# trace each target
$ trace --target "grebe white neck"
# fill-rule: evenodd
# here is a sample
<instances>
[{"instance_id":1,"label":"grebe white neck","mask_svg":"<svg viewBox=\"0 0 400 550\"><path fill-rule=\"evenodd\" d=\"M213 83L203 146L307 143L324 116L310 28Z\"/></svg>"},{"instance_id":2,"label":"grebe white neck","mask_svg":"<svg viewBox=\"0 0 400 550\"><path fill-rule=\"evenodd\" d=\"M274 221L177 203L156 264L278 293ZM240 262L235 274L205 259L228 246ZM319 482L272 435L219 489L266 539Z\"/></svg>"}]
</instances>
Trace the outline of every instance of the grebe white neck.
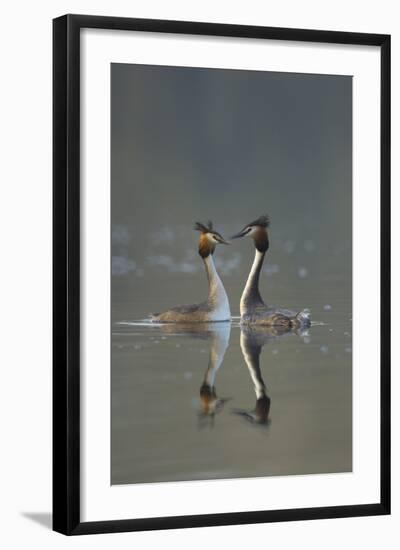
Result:
<instances>
[{"instance_id":1,"label":"grebe white neck","mask_svg":"<svg viewBox=\"0 0 400 550\"><path fill-rule=\"evenodd\" d=\"M213 258L211 254L203 259L206 269L208 279L209 287L208 297L207 301L211 309L210 320L230 320L231 316L229 302L224 286L217 272Z\"/></svg>"},{"instance_id":2,"label":"grebe white neck","mask_svg":"<svg viewBox=\"0 0 400 550\"><path fill-rule=\"evenodd\" d=\"M240 301L240 313L243 315L253 310L258 306L264 305L264 303L259 292L259 279L265 255L265 252L262 252L256 249L253 263L244 289Z\"/></svg>"}]
</instances>

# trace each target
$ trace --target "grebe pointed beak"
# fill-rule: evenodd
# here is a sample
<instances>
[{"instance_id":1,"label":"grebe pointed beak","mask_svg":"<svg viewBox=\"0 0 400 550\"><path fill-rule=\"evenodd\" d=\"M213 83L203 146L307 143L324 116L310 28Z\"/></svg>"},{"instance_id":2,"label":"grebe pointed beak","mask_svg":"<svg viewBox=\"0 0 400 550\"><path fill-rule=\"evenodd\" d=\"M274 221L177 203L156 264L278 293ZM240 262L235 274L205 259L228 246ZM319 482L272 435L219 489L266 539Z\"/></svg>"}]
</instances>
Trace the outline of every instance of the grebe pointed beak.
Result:
<instances>
[{"instance_id":1,"label":"grebe pointed beak","mask_svg":"<svg viewBox=\"0 0 400 550\"><path fill-rule=\"evenodd\" d=\"M245 228L241 230L241 231L234 235L229 238L231 239L237 239L245 236L250 230L250 228L246 227Z\"/></svg>"},{"instance_id":2,"label":"grebe pointed beak","mask_svg":"<svg viewBox=\"0 0 400 550\"><path fill-rule=\"evenodd\" d=\"M215 237L220 244L232 244L230 243L224 239L222 235L215 235Z\"/></svg>"}]
</instances>

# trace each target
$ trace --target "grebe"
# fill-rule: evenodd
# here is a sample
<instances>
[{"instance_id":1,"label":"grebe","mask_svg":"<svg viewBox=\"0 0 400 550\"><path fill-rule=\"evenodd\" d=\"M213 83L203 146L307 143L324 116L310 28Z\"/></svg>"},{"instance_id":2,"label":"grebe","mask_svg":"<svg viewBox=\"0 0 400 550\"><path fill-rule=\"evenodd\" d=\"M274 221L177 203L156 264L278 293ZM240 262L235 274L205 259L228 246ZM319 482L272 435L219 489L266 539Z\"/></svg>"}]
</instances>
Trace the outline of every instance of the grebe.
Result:
<instances>
[{"instance_id":1,"label":"grebe","mask_svg":"<svg viewBox=\"0 0 400 550\"><path fill-rule=\"evenodd\" d=\"M198 247L198 251L204 263L207 275L209 288L207 300L199 304L178 306L164 312L152 314L151 318L153 322L167 323L198 322L210 322L229 321L231 317L229 303L227 295L221 280L218 275L213 259L213 254L217 244L229 244L217 231L213 230L213 226L212 222L208 222L208 226L196 222L194 229L200 232Z\"/></svg>"},{"instance_id":2,"label":"grebe","mask_svg":"<svg viewBox=\"0 0 400 550\"><path fill-rule=\"evenodd\" d=\"M268 229L270 219L266 216L261 216L256 220L248 224L238 233L231 238L234 239L248 236L253 239L255 247L255 256L240 302L241 324L254 324L270 326L281 326L291 328L304 328L310 326L310 315L309 310L305 309L297 313L293 311L266 305L262 299L259 290L259 279L266 252L269 247Z\"/></svg>"}]
</instances>

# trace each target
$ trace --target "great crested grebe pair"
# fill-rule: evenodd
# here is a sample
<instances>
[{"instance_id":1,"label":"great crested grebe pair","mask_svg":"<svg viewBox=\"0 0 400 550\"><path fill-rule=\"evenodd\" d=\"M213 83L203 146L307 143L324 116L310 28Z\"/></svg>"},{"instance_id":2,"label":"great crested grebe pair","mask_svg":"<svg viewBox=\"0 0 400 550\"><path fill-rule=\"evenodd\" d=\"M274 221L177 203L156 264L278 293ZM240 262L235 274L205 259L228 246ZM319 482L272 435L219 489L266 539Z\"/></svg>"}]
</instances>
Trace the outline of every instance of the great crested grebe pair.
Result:
<instances>
[{"instance_id":1,"label":"great crested grebe pair","mask_svg":"<svg viewBox=\"0 0 400 550\"><path fill-rule=\"evenodd\" d=\"M255 246L255 256L240 302L241 324L250 325L278 326L288 328L304 328L310 326L310 317L308 309L296 312L265 304L259 292L259 280L265 256L269 246L268 229L270 219L266 216L262 216L248 224L238 233L230 238L235 239L247 236L252 238ZM194 228L200 232L198 247L199 253L204 262L207 275L209 288L207 300L199 304L178 306L164 312L152 315L152 321L161 323L204 322L212 322L231 321L231 316L229 302L225 289L216 269L213 259L213 255L217 244L231 244L223 238L221 234L214 230L211 221L207 226L197 222Z\"/></svg>"}]
</instances>

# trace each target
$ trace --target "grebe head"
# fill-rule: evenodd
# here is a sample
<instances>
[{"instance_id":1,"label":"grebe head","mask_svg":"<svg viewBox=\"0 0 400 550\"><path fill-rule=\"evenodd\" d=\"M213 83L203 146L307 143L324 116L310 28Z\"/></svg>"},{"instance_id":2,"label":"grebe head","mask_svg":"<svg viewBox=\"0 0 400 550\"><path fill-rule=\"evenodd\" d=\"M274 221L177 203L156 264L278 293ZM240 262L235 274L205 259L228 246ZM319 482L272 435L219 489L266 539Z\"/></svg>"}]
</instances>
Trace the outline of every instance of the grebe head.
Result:
<instances>
[{"instance_id":1,"label":"grebe head","mask_svg":"<svg viewBox=\"0 0 400 550\"><path fill-rule=\"evenodd\" d=\"M263 215L256 220L248 224L238 233L230 238L235 239L247 236L253 238L255 246L260 252L266 252L269 247L269 242L267 229L269 226L270 221L267 215Z\"/></svg>"},{"instance_id":2,"label":"grebe head","mask_svg":"<svg viewBox=\"0 0 400 550\"><path fill-rule=\"evenodd\" d=\"M230 243L225 240L222 235L213 229L213 225L211 221L209 221L207 226L199 222L195 223L194 229L200 232L199 245L199 254L204 258L208 257L209 255L214 253L215 248L217 244L222 244L229 245Z\"/></svg>"}]
</instances>

